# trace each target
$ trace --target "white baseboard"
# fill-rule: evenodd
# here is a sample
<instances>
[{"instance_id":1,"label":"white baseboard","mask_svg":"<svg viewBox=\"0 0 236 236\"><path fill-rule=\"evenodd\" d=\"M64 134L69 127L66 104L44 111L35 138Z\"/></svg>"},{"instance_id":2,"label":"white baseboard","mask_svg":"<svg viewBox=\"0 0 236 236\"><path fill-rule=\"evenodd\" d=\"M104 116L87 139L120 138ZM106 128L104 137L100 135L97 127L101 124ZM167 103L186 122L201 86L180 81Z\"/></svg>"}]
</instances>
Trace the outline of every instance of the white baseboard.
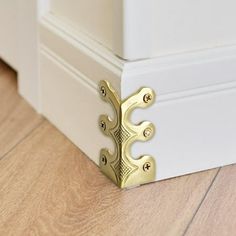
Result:
<instances>
[{"instance_id":1,"label":"white baseboard","mask_svg":"<svg viewBox=\"0 0 236 236\"><path fill-rule=\"evenodd\" d=\"M111 109L108 105L104 106L103 102L98 97L97 87L99 81L105 78L111 82L120 94L120 80L122 72L123 63L110 52L95 42L83 35L79 35L67 26L63 26L63 22L47 14L42 22L40 28L41 41L40 56L41 86L42 108L42 113L64 133L94 161L98 164L98 154L102 145L112 147L111 141L103 136L98 127L98 117L102 111L111 113ZM96 48L95 52L92 48Z\"/></svg>"},{"instance_id":2,"label":"white baseboard","mask_svg":"<svg viewBox=\"0 0 236 236\"><path fill-rule=\"evenodd\" d=\"M168 57L162 57L148 60L128 62L119 59L106 49L84 36L79 34L59 20L52 16L48 15L43 20L41 24L41 51L40 56L42 92L42 113L64 133L98 165L100 149L105 147L113 149L113 145L110 139L102 135L98 127L98 118L100 114L112 114L111 108L101 100L97 92L97 85L100 80L108 80L123 99L131 94L141 87L146 86L152 88L157 94L157 102L147 110L138 110L133 112L132 121L139 122L146 119L153 122L157 130L155 137L147 143L136 143L133 147L133 155L137 156L148 153L155 157L157 168L156 180L159 180L225 165L236 163L236 105L236 47L214 49Z\"/></svg>"},{"instance_id":3,"label":"white baseboard","mask_svg":"<svg viewBox=\"0 0 236 236\"><path fill-rule=\"evenodd\" d=\"M102 142L104 145L109 146L109 141L102 136L98 127L98 116L101 110L105 110L102 102L97 97L97 91L95 87L85 81L84 75L77 71L72 69L67 63L63 62L54 54L45 48L41 48L40 61L41 69L42 113L47 118L67 136L93 160L98 164L98 160L97 156Z\"/></svg>"}]
</instances>

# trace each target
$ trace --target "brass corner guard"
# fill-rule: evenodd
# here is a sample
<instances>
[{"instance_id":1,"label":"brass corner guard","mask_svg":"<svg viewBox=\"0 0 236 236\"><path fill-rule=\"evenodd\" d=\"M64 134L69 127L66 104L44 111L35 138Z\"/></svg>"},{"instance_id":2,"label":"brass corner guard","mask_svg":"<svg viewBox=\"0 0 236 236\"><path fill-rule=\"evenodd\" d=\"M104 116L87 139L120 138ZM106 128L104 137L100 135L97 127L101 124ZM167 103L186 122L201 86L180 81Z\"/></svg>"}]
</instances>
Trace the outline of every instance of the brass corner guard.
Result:
<instances>
[{"instance_id":1,"label":"brass corner guard","mask_svg":"<svg viewBox=\"0 0 236 236\"><path fill-rule=\"evenodd\" d=\"M155 93L149 88L143 88L123 101L121 101L117 94L108 82L103 80L99 84L99 88L102 99L112 105L115 111L115 116L113 120L106 115L101 115L99 121L101 131L106 135L111 137L115 143L115 149L113 154L107 149L102 149L100 153L100 167L102 172L121 188L125 188L152 182L155 180L155 173L156 169L155 164L155 160L150 156L146 155L136 159L132 158L130 153L131 151L131 145L136 141L147 141L153 137L155 130L154 126L151 122L145 121L137 125L132 124L129 119L132 111L136 108L144 108L149 106L154 103L155 97Z\"/></svg>"}]
</instances>

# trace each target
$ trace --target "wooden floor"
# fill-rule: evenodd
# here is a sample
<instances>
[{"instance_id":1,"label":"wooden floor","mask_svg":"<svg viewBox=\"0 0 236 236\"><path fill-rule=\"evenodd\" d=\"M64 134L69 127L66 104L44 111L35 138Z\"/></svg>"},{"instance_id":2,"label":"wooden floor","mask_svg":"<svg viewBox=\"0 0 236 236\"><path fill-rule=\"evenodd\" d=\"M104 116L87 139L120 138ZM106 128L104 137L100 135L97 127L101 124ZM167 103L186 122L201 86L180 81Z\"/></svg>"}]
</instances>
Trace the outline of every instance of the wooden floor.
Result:
<instances>
[{"instance_id":1,"label":"wooden floor","mask_svg":"<svg viewBox=\"0 0 236 236\"><path fill-rule=\"evenodd\" d=\"M51 124L46 120L38 115L17 93L17 87L16 74L0 61L0 236L12 235L16 236L39 235L63 235L68 236L72 235L121 236L125 235L144 236L154 235L159 236L197 235L202 236L230 236L236 235L236 166L230 166L147 185L126 191L120 190L110 182L88 158Z\"/></svg>"}]
</instances>

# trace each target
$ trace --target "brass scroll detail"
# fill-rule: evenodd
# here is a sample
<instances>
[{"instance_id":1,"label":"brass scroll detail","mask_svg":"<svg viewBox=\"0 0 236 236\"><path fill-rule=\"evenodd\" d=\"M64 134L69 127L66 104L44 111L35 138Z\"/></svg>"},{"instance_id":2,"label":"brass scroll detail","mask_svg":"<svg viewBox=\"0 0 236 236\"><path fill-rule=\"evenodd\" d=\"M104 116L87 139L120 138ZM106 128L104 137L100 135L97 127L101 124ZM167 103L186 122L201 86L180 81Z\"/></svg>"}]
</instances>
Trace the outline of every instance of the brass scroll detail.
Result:
<instances>
[{"instance_id":1,"label":"brass scroll detail","mask_svg":"<svg viewBox=\"0 0 236 236\"><path fill-rule=\"evenodd\" d=\"M137 125L130 123L130 115L133 110L137 108L144 108L149 106L155 102L155 94L153 90L149 88L142 88L136 93L132 95L123 101L121 101L118 95L108 82L103 80L99 84L99 89L101 97L103 100L109 103L113 106L115 113L114 119L112 119L106 115L101 115L99 119L99 125L102 132L106 135L112 138L115 144L115 149L112 154L108 149L102 149L100 153L100 167L102 172L121 188L126 188L155 181L156 167L154 158L148 155L144 155L137 159L132 158L131 153L131 145L137 141L147 141L151 139L155 132L155 127L150 121L144 121Z\"/></svg>"}]
</instances>

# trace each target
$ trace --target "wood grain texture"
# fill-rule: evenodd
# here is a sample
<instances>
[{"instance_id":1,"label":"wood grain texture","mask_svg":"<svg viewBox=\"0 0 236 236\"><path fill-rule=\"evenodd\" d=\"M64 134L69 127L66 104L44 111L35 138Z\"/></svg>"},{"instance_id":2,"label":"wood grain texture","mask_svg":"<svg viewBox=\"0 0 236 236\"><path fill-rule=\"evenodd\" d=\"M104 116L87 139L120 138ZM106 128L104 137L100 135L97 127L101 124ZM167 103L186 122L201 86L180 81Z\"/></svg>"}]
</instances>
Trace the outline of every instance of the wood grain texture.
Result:
<instances>
[{"instance_id":1,"label":"wood grain texture","mask_svg":"<svg viewBox=\"0 0 236 236\"><path fill-rule=\"evenodd\" d=\"M17 88L16 73L12 70L5 64L0 60L0 158L6 153L28 134L38 125L42 122L42 118L23 100L17 92Z\"/></svg>"},{"instance_id":2,"label":"wood grain texture","mask_svg":"<svg viewBox=\"0 0 236 236\"><path fill-rule=\"evenodd\" d=\"M59 132L47 122L38 128L0 162L0 235L104 235L181 235L188 224L216 173L217 169L210 171L156 183L125 191L118 188L99 172L99 169Z\"/></svg>"},{"instance_id":3,"label":"wood grain texture","mask_svg":"<svg viewBox=\"0 0 236 236\"><path fill-rule=\"evenodd\" d=\"M189 228L186 235L191 236L195 235L204 236L227 236L236 235L236 165L235 165L222 168L217 177L206 198Z\"/></svg>"},{"instance_id":4,"label":"wood grain texture","mask_svg":"<svg viewBox=\"0 0 236 236\"><path fill-rule=\"evenodd\" d=\"M236 204L235 200L236 192L236 166L223 167L219 173L217 169L155 183L129 190L120 190L104 176L100 172L98 168L76 147L54 127L38 115L26 103L17 93L16 78L16 73L0 61L0 211L0 234L5 236L12 235L16 236L39 235L45 236L61 235L65 236L84 235L88 236L133 235L175 236L182 235L187 231L186 235L217 235L234 235L236 231Z\"/></svg>"}]
</instances>

